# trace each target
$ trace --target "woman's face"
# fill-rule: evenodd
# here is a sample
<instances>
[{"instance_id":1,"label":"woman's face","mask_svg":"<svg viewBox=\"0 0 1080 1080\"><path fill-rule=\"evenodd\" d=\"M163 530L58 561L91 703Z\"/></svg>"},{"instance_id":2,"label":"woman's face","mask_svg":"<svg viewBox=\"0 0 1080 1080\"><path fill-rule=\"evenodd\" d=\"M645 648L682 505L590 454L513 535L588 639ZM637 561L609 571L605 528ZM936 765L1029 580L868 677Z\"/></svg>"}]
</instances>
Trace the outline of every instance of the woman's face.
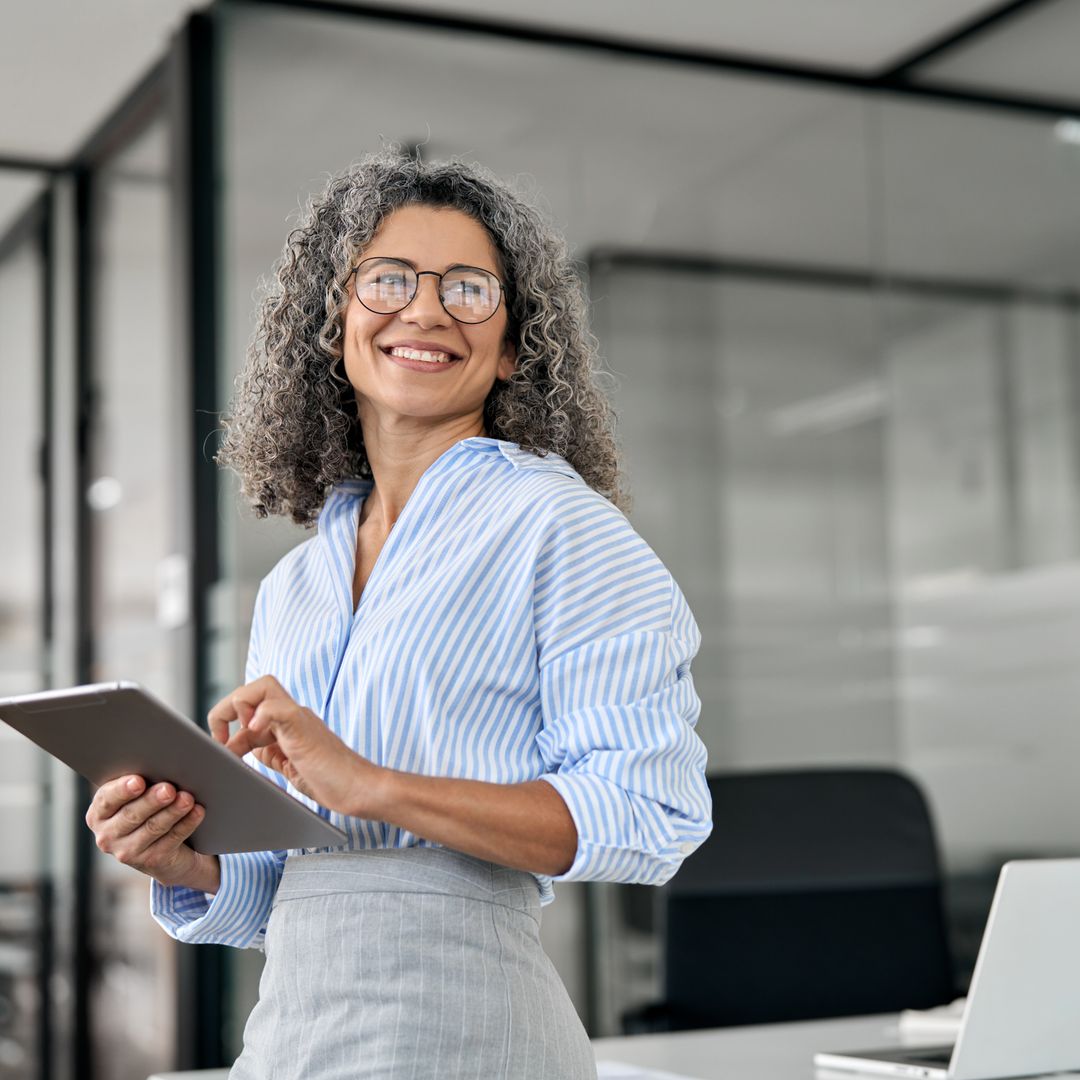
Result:
<instances>
[{"instance_id":1,"label":"woman's face","mask_svg":"<svg viewBox=\"0 0 1080 1080\"><path fill-rule=\"evenodd\" d=\"M367 433L372 423L382 429L429 428L471 419L481 426L483 405L496 379L507 379L515 368L515 350L507 338L507 314L504 301L488 321L474 324L459 323L444 310L438 296L438 279L428 274L419 277L415 298L401 311L389 315L373 312L360 303L355 292L355 278L349 279L350 300L345 313L344 368L356 395L362 425ZM495 250L483 226L459 210L412 205L399 208L388 216L358 260L382 257L406 260L418 271L443 272L457 263L484 269L502 279ZM409 358L409 350L452 357L446 364Z\"/></svg>"}]
</instances>

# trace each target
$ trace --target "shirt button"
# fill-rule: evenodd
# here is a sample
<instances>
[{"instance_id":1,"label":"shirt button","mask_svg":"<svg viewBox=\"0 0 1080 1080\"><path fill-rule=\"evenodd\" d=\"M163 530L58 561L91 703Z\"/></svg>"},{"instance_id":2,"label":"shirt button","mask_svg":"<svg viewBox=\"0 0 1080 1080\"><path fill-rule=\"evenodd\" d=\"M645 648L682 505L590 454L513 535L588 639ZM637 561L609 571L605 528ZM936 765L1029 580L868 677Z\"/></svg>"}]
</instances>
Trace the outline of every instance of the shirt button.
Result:
<instances>
[{"instance_id":1,"label":"shirt button","mask_svg":"<svg viewBox=\"0 0 1080 1080\"><path fill-rule=\"evenodd\" d=\"M679 845L679 849L682 855L688 855L696 849L697 844L692 842L685 842Z\"/></svg>"}]
</instances>

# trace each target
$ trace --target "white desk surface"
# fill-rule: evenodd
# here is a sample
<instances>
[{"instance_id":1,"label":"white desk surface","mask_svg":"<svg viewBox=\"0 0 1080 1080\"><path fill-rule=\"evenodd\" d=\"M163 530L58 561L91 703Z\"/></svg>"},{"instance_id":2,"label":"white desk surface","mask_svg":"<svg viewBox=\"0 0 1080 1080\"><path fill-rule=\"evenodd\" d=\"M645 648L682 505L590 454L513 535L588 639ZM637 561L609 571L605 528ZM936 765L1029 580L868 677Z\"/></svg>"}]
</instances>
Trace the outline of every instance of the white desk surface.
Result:
<instances>
[{"instance_id":1,"label":"white desk surface","mask_svg":"<svg viewBox=\"0 0 1080 1080\"><path fill-rule=\"evenodd\" d=\"M812 1057L815 1051L862 1050L898 1045L897 1018L895 1014L779 1025L768 1025L593 1040L597 1061L610 1061L668 1072L700 1080L814 1080ZM157 1074L149 1080L227 1080L228 1069Z\"/></svg>"},{"instance_id":2,"label":"white desk surface","mask_svg":"<svg viewBox=\"0 0 1080 1080\"><path fill-rule=\"evenodd\" d=\"M812 1058L816 1051L864 1050L894 1046L900 1043L896 1014L783 1024L775 1024L592 1040L597 1061L612 1061L666 1072L700 1080L813 1080L815 1073Z\"/></svg>"}]
</instances>

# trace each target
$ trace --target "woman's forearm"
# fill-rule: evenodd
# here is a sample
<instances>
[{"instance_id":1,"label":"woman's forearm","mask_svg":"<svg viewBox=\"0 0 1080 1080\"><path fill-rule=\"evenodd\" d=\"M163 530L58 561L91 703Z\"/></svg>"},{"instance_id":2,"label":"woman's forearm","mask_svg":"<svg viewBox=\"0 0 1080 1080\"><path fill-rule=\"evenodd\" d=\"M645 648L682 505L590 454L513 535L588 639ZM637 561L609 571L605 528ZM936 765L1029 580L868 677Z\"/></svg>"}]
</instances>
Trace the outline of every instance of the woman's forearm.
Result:
<instances>
[{"instance_id":1,"label":"woman's forearm","mask_svg":"<svg viewBox=\"0 0 1080 1080\"><path fill-rule=\"evenodd\" d=\"M368 772L357 799L354 816L383 821L443 846L509 867L555 876L567 871L575 859L578 833L566 804L553 786L541 780L512 784L426 776L382 768L375 776Z\"/></svg>"}]
</instances>

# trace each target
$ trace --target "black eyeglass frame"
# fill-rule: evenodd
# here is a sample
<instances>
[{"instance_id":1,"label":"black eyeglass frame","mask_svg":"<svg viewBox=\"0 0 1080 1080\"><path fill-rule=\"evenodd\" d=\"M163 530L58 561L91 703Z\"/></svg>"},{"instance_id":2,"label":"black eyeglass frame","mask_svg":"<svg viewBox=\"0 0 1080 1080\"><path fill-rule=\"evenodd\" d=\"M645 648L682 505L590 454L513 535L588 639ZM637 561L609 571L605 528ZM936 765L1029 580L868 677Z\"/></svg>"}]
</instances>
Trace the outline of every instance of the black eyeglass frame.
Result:
<instances>
[{"instance_id":1,"label":"black eyeglass frame","mask_svg":"<svg viewBox=\"0 0 1080 1080\"><path fill-rule=\"evenodd\" d=\"M433 271L420 271L404 260L383 256L377 256L362 260L350 271L345 283L351 280L357 300L368 310L376 314L387 315L396 314L406 309L415 299L419 291L420 277L429 275L437 278L437 296L446 314L456 321L464 325L480 325L490 320L498 311L503 302L507 286L494 274L483 268L465 264L454 264L441 273ZM354 280L359 271L366 263L375 261L400 264L412 271L416 279L412 293L402 306L392 311L380 311L371 307L364 302ZM492 279L498 287L498 295L496 304L491 313L483 319L473 321L460 319L447 308L442 289L442 278L456 270L469 270L483 274Z\"/></svg>"}]
</instances>

